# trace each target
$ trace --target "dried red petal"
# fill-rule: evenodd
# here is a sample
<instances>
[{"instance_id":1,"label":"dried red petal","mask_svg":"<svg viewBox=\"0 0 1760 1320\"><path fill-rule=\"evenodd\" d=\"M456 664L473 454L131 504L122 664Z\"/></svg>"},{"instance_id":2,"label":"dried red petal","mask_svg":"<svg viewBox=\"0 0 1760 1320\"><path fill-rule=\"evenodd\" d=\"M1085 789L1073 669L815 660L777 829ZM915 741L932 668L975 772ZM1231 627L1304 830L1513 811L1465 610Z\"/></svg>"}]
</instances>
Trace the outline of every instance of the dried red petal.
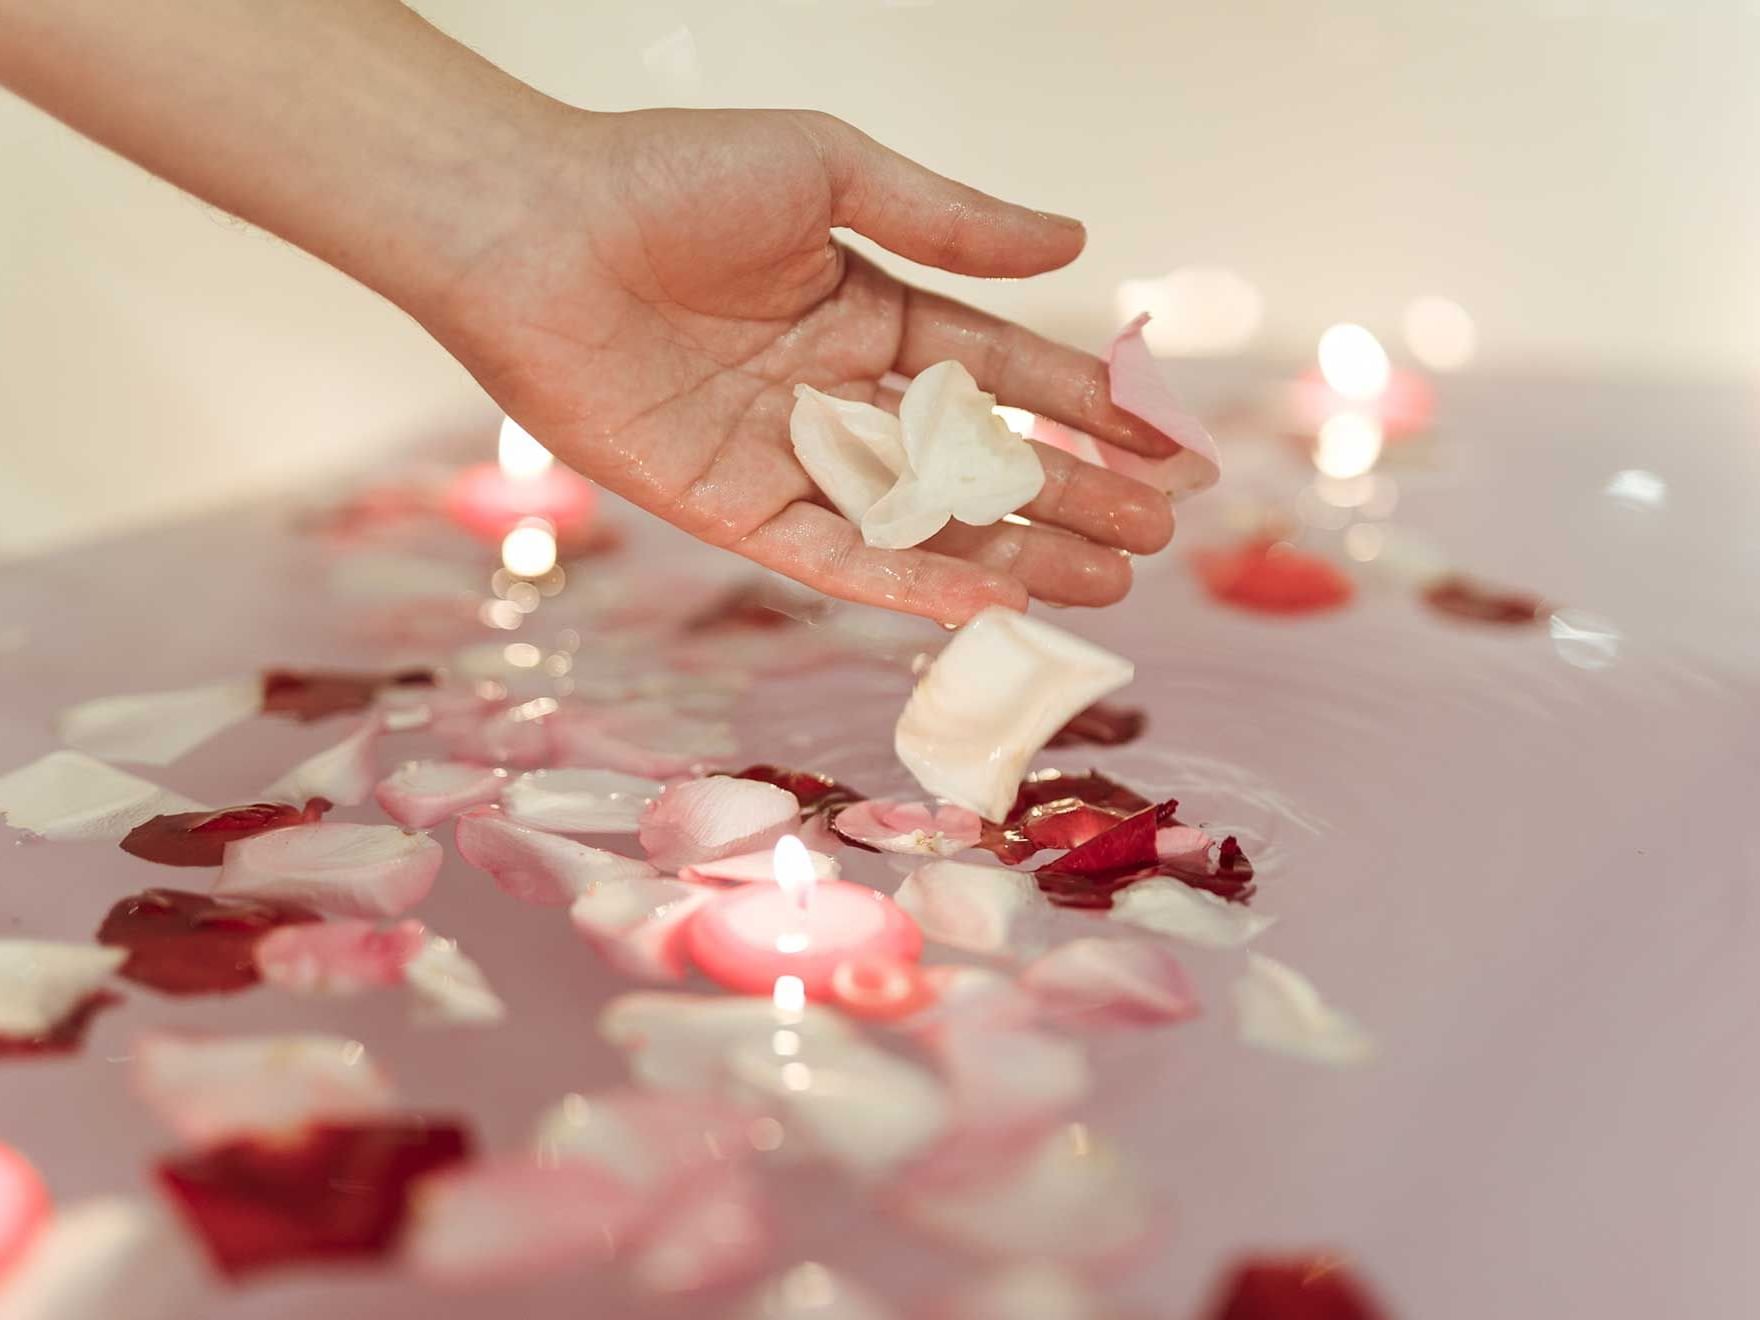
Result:
<instances>
[{"instance_id":1,"label":"dried red petal","mask_svg":"<svg viewBox=\"0 0 1760 1320\"><path fill-rule=\"evenodd\" d=\"M1042 849L1071 849L1112 827L1124 818L1151 805L1149 800L1097 771L1077 775L1049 769L1030 776L1022 784L1006 819L999 824L986 822L978 846L987 849L1008 865L1018 864Z\"/></svg>"},{"instance_id":2,"label":"dried red petal","mask_svg":"<svg viewBox=\"0 0 1760 1320\"><path fill-rule=\"evenodd\" d=\"M108 912L95 937L100 944L126 948L131 952L118 974L171 995L226 993L248 988L260 981L254 954L257 942L271 930L284 925L320 921L318 913L294 904L235 898L222 899L184 891L154 888L121 900Z\"/></svg>"},{"instance_id":3,"label":"dried red petal","mask_svg":"<svg viewBox=\"0 0 1760 1320\"><path fill-rule=\"evenodd\" d=\"M754 780L770 784L793 794L801 805L801 822L805 825L819 818L828 818L844 807L863 800L863 794L827 776L765 764L759 764L731 773L730 777ZM837 835L842 842L865 851L877 851L868 845Z\"/></svg>"},{"instance_id":4,"label":"dried red petal","mask_svg":"<svg viewBox=\"0 0 1760 1320\"><path fill-rule=\"evenodd\" d=\"M156 816L133 829L121 842L122 850L149 861L172 866L220 866L227 843L276 828L317 821L334 805L324 798L312 798L303 809L280 803L253 803L210 812L179 813Z\"/></svg>"},{"instance_id":5,"label":"dried red petal","mask_svg":"<svg viewBox=\"0 0 1760 1320\"><path fill-rule=\"evenodd\" d=\"M269 670L263 674L263 713L286 716L303 723L366 709L385 687L433 686L437 678L431 669L416 668L384 674L326 671Z\"/></svg>"},{"instance_id":6,"label":"dried red petal","mask_svg":"<svg viewBox=\"0 0 1760 1320\"><path fill-rule=\"evenodd\" d=\"M1214 1305L1206 1314L1206 1320L1388 1320L1389 1315L1339 1257L1318 1255L1252 1258L1237 1266Z\"/></svg>"},{"instance_id":7,"label":"dried red petal","mask_svg":"<svg viewBox=\"0 0 1760 1320\"><path fill-rule=\"evenodd\" d=\"M1316 612L1342 607L1354 597L1354 585L1344 571L1322 557L1297 549L1286 542L1255 538L1233 549L1207 548L1193 552L1192 561L1196 573L1210 595L1218 601L1251 611L1286 614Z\"/></svg>"},{"instance_id":8,"label":"dried red petal","mask_svg":"<svg viewBox=\"0 0 1760 1320\"><path fill-rule=\"evenodd\" d=\"M0 1035L0 1058L23 1056L64 1055L77 1051L82 1045L90 1024L97 1014L123 1002L121 995L101 990L85 996L59 1021L46 1032L30 1037Z\"/></svg>"},{"instance_id":9,"label":"dried red petal","mask_svg":"<svg viewBox=\"0 0 1760 1320\"><path fill-rule=\"evenodd\" d=\"M390 1254L406 1218L411 1186L422 1176L465 1160L471 1143L462 1124L403 1117L352 1124L322 1124L309 1127L294 1140L249 1137L159 1163L156 1177L206 1244L217 1267L232 1279L303 1261L373 1258Z\"/></svg>"},{"instance_id":10,"label":"dried red petal","mask_svg":"<svg viewBox=\"0 0 1760 1320\"><path fill-rule=\"evenodd\" d=\"M1538 597L1529 593L1497 588L1462 575L1449 575L1434 582L1424 591L1424 599L1432 608L1452 616L1473 621L1512 626L1531 625L1550 614L1550 607Z\"/></svg>"},{"instance_id":11,"label":"dried red petal","mask_svg":"<svg viewBox=\"0 0 1760 1320\"><path fill-rule=\"evenodd\" d=\"M1049 748L1085 745L1116 746L1130 743L1139 737L1146 726L1146 714L1142 709L1116 706L1101 702L1087 708L1068 721L1045 745Z\"/></svg>"},{"instance_id":12,"label":"dried red petal","mask_svg":"<svg viewBox=\"0 0 1760 1320\"><path fill-rule=\"evenodd\" d=\"M1157 833L1183 824L1177 818L1178 801L1172 799L1138 812L1084 842L1034 872L1041 889L1054 904L1082 908L1110 908L1114 892L1133 881L1151 876L1169 876L1233 902L1246 903L1254 892L1252 867L1232 835L1226 840L1215 861L1184 856L1163 858L1157 848Z\"/></svg>"}]
</instances>

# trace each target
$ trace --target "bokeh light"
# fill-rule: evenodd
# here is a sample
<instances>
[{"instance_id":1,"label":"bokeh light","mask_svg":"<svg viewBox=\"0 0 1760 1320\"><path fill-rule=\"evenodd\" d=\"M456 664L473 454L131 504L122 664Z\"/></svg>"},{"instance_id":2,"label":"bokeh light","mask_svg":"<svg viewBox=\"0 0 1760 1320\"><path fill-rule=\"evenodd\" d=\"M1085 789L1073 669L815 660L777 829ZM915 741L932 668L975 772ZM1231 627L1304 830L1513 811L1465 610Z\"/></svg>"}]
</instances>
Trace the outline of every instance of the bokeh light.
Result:
<instances>
[{"instance_id":1,"label":"bokeh light","mask_svg":"<svg viewBox=\"0 0 1760 1320\"><path fill-rule=\"evenodd\" d=\"M1361 400L1375 399L1385 391L1391 377L1391 363L1385 350L1374 334L1362 326L1350 323L1341 323L1328 328L1320 338L1317 357L1321 373L1330 388L1345 398Z\"/></svg>"},{"instance_id":2,"label":"bokeh light","mask_svg":"<svg viewBox=\"0 0 1760 1320\"><path fill-rule=\"evenodd\" d=\"M1313 459L1316 467L1323 475L1337 479L1346 479L1361 476L1373 468L1382 451L1384 440L1383 428L1379 420L1365 413L1341 412L1330 417L1322 424L1317 437Z\"/></svg>"},{"instance_id":3,"label":"bokeh light","mask_svg":"<svg viewBox=\"0 0 1760 1320\"><path fill-rule=\"evenodd\" d=\"M550 468L554 461L549 451L510 417L503 417L498 442L498 463L504 475L514 480L527 480L540 476Z\"/></svg>"},{"instance_id":4,"label":"bokeh light","mask_svg":"<svg viewBox=\"0 0 1760 1320\"><path fill-rule=\"evenodd\" d=\"M1406 343L1413 355L1423 364L1437 371L1453 371L1468 365L1476 354L1477 332L1473 319L1459 303L1439 296L1425 296L1412 300L1405 309L1403 326Z\"/></svg>"},{"instance_id":5,"label":"bokeh light","mask_svg":"<svg viewBox=\"0 0 1760 1320\"><path fill-rule=\"evenodd\" d=\"M522 578L539 578L550 572L557 564L557 545L554 530L549 523L535 518L523 522L508 533L502 543L501 552L502 562L508 572Z\"/></svg>"}]
</instances>

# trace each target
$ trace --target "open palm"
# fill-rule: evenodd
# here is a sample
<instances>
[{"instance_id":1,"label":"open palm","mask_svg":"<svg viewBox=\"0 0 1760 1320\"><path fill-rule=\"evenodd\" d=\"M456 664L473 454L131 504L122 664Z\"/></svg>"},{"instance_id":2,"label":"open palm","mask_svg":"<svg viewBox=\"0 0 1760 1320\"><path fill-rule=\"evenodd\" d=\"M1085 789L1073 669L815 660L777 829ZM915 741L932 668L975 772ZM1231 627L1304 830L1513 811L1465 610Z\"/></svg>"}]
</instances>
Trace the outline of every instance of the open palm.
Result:
<instances>
[{"instance_id":1,"label":"open palm","mask_svg":"<svg viewBox=\"0 0 1760 1320\"><path fill-rule=\"evenodd\" d=\"M1170 453L1172 442L1109 403L1102 364L980 312L903 284L833 240L833 228L850 228L909 259L976 276L1025 276L1067 265L1084 244L1079 224L999 202L915 165L830 117L790 112L648 111L589 118L583 128L574 214L548 217L485 264L472 283L464 334L443 337L503 407L572 467L687 531L828 593L958 623L990 603L1024 607L1028 595L1060 604L1108 604L1129 589L1128 552L1159 550L1173 533L1169 501L1154 489L1040 446L1048 480L1021 523L975 528L955 523L921 548L889 552L865 547L856 528L828 507L792 454L787 427L796 382L848 397L895 405L887 377L911 376L939 359L958 358L1001 401L1052 417L1148 455Z\"/></svg>"}]
</instances>

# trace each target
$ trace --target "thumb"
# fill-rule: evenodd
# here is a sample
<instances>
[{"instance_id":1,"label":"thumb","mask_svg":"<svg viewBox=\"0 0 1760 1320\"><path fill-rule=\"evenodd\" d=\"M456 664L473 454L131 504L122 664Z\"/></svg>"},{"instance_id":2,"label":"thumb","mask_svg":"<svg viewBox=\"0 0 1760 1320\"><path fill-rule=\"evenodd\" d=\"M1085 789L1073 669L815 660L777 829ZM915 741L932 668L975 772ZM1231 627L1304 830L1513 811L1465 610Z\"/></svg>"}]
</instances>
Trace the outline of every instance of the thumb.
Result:
<instances>
[{"instance_id":1,"label":"thumb","mask_svg":"<svg viewBox=\"0 0 1760 1320\"><path fill-rule=\"evenodd\" d=\"M1086 233L1079 221L1005 202L927 169L832 116L807 115L807 129L818 144L833 188L833 226L853 229L906 259L961 274L988 277L1022 277L1057 269L1073 261L1085 245Z\"/></svg>"}]
</instances>

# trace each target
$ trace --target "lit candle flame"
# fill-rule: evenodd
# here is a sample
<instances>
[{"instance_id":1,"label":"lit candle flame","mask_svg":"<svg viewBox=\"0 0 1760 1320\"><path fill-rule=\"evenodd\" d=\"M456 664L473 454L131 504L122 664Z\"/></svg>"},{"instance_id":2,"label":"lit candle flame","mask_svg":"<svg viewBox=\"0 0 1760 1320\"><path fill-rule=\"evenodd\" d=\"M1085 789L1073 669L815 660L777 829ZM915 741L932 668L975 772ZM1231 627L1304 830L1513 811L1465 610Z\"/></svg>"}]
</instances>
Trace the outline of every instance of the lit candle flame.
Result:
<instances>
[{"instance_id":1,"label":"lit candle flame","mask_svg":"<svg viewBox=\"0 0 1760 1320\"><path fill-rule=\"evenodd\" d=\"M817 879L812 860L800 837L786 834L776 842L773 854L773 877L784 895L794 927L777 936L776 946L779 952L798 953L807 946L806 918Z\"/></svg>"},{"instance_id":2,"label":"lit candle flame","mask_svg":"<svg viewBox=\"0 0 1760 1320\"><path fill-rule=\"evenodd\" d=\"M511 480L531 480L543 475L551 466L554 460L549 451L510 417L504 417L500 430L498 444L498 462L503 475Z\"/></svg>"},{"instance_id":3,"label":"lit candle flame","mask_svg":"<svg viewBox=\"0 0 1760 1320\"><path fill-rule=\"evenodd\" d=\"M1385 349L1370 331L1359 325L1345 323L1332 326L1320 338L1317 355L1321 373L1330 388L1343 397L1360 400L1376 399L1387 389L1391 375L1391 364Z\"/></svg>"}]
</instances>

